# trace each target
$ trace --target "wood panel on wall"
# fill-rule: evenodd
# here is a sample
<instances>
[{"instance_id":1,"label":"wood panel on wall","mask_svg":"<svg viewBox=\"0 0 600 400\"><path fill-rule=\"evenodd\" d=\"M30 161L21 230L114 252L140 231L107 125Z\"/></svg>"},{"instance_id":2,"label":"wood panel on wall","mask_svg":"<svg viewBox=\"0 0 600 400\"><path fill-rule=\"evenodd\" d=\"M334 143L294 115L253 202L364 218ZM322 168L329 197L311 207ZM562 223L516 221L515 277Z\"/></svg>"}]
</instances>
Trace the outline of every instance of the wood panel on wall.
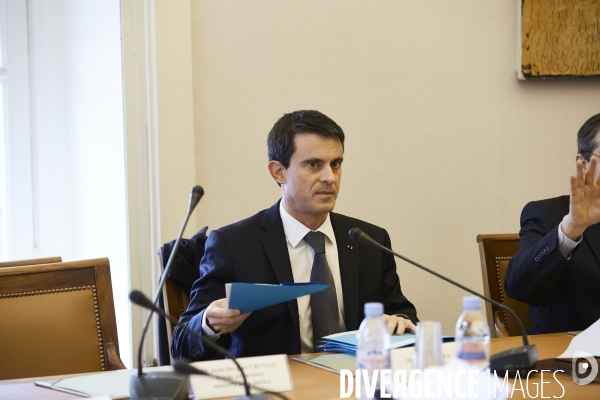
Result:
<instances>
[{"instance_id":1,"label":"wood panel on wall","mask_svg":"<svg viewBox=\"0 0 600 400\"><path fill-rule=\"evenodd\" d=\"M521 10L522 14L521 29L521 60L519 77L527 79L532 78L583 77L600 76L600 0L523 0Z\"/></svg>"}]
</instances>

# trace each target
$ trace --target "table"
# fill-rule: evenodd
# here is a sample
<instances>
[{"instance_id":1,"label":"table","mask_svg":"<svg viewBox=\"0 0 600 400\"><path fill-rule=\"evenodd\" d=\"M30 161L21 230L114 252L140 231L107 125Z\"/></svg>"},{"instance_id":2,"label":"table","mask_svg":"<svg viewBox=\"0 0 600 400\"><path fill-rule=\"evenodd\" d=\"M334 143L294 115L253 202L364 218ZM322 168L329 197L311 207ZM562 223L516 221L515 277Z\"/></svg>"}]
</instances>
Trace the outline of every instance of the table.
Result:
<instances>
[{"instance_id":1,"label":"table","mask_svg":"<svg viewBox=\"0 0 600 400\"><path fill-rule=\"evenodd\" d=\"M544 372L544 382L549 382L544 384L544 397L568 399L596 400L600 399L600 385L596 384L592 384L581 386L575 384L570 374L557 373L555 377L559 380L560 384L556 382L551 373L547 375ZM535 344L538 350L539 360L547 359L557 357L565 351L573 337L565 333L558 333L554 334L532 335L528 336L530 344ZM522 338L520 337L509 337L492 339L491 344L491 354L516 347L522 344ZM527 395L526 379L521 380L525 393L525 397L521 391L513 391L513 399L528 399L534 397L536 388L533 384L537 383L538 391L542 380L541 373L530 375L529 384L530 396ZM541 398L541 393L538 393L537 398ZM514 386L514 380L511 380Z\"/></svg>"},{"instance_id":2,"label":"table","mask_svg":"<svg viewBox=\"0 0 600 400\"><path fill-rule=\"evenodd\" d=\"M284 393L290 400L321 399L319 400L339 399L340 377L336 374L291 360L291 355L289 360L295 388L294 392ZM40 380L49 380L63 378L67 376L31 378L0 381L0 400L28 400L32 399L65 400L72 400L75 396L57 391L36 387L32 382ZM575 384L570 375L560 373L555 375L562 385L562 388L550 374L544 376L544 393L545 397L561 396L564 392L563 399L600 400L600 385L592 384L581 386ZM536 343L540 359L552 358L562 354L573 337L565 333L557 334L533 335L529 336L530 343ZM491 354L521 345L521 337L509 337L503 338L491 339ZM541 383L541 374L532 374L529 380L529 389L531 396L535 396L535 389L534 382L538 384L538 391ZM524 394L520 391L514 391L513 399L532 398L527 395L526 379L522 379ZM540 392L537 398L541 398Z\"/></svg>"}]
</instances>

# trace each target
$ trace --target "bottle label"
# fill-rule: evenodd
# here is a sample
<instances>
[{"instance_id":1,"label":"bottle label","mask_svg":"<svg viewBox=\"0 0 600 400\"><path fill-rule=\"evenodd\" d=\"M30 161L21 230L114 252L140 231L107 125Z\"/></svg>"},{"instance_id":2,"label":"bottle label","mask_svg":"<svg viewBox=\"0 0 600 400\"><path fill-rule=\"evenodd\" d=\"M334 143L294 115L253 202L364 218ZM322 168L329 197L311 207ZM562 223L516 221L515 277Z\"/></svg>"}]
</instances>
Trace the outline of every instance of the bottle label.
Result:
<instances>
[{"instance_id":1,"label":"bottle label","mask_svg":"<svg viewBox=\"0 0 600 400\"><path fill-rule=\"evenodd\" d=\"M362 369L371 372L378 369L387 369L391 368L391 361L389 352L374 351L368 351L368 352L361 354L357 357L359 362L357 363L358 369Z\"/></svg>"},{"instance_id":2,"label":"bottle label","mask_svg":"<svg viewBox=\"0 0 600 400\"><path fill-rule=\"evenodd\" d=\"M486 360L485 344L482 342L462 342L458 344L458 352L457 356L458 358L468 362L473 361L481 361Z\"/></svg>"}]
</instances>

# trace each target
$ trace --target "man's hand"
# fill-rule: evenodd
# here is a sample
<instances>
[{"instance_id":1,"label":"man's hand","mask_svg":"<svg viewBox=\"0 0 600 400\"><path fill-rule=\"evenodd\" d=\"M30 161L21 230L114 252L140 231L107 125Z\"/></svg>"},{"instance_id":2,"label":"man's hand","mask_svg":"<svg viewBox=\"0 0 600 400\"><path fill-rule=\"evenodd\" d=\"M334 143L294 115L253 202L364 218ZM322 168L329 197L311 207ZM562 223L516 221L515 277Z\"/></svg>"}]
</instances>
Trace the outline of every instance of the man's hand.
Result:
<instances>
[{"instance_id":1,"label":"man's hand","mask_svg":"<svg viewBox=\"0 0 600 400\"><path fill-rule=\"evenodd\" d=\"M206 322L211 329L217 333L229 333L238 328L251 313L240 314L240 311L236 309L230 309L226 308L227 303L227 299L223 298L224 299L217 300L211 303L206 310Z\"/></svg>"},{"instance_id":2,"label":"man's hand","mask_svg":"<svg viewBox=\"0 0 600 400\"><path fill-rule=\"evenodd\" d=\"M416 328L414 324L409 320L399 316L383 314L382 316L384 321L387 325L388 331L390 335L395 334L400 335L407 331L411 333L416 333Z\"/></svg>"},{"instance_id":3,"label":"man's hand","mask_svg":"<svg viewBox=\"0 0 600 400\"><path fill-rule=\"evenodd\" d=\"M583 161L577 160L577 176L571 176L570 183L570 206L569 213L562 219L561 228L564 234L571 240L576 241L580 238L586 228L600 222L600 174L595 176L597 161L596 157L592 156L586 170Z\"/></svg>"}]
</instances>

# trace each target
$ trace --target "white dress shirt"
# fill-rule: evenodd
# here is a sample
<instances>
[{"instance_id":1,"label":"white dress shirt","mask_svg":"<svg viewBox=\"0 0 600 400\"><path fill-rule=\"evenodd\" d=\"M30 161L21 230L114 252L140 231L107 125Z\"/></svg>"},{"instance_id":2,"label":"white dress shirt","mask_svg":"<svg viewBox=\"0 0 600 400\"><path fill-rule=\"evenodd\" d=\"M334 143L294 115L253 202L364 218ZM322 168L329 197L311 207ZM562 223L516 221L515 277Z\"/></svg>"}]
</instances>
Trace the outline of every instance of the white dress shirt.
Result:
<instances>
[{"instance_id":1,"label":"white dress shirt","mask_svg":"<svg viewBox=\"0 0 600 400\"><path fill-rule=\"evenodd\" d=\"M311 230L293 217L284 209L283 200L280 204L280 213L283 224L292 271L295 282L309 282L314 258L314 251L303 238ZM343 294L342 289L337 245L329 214L324 222L316 231L322 232L325 236L325 249L327 262L332 273L337 295L340 326L340 331L345 331ZM310 296L304 296L297 299L299 315L299 322L302 353L313 353L312 313L310 303Z\"/></svg>"},{"instance_id":2,"label":"white dress shirt","mask_svg":"<svg viewBox=\"0 0 600 400\"><path fill-rule=\"evenodd\" d=\"M558 248L559 250L567 260L569 260L573 251L577 245L581 243L582 239L582 235L577 241L573 241L566 236L562 230L562 221L559 226L558 233Z\"/></svg>"}]
</instances>

